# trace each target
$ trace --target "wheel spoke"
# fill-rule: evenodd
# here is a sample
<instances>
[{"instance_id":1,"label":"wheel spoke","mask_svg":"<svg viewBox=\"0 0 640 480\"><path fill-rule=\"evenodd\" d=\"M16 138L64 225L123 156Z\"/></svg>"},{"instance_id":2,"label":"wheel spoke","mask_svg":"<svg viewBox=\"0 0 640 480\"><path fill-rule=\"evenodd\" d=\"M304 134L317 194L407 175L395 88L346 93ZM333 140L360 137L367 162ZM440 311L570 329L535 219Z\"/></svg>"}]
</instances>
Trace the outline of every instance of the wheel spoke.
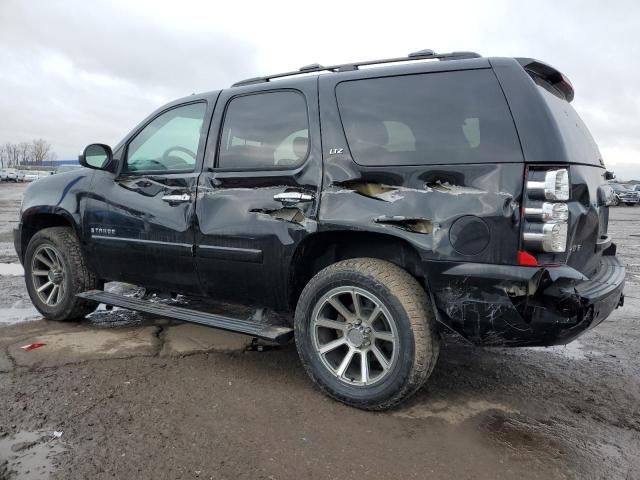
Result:
<instances>
[{"instance_id":1,"label":"wheel spoke","mask_svg":"<svg viewBox=\"0 0 640 480\"><path fill-rule=\"evenodd\" d=\"M337 330L344 331L345 327L346 329L346 324L343 322L328 319L324 318L319 318L320 319L316 320L316 326Z\"/></svg>"},{"instance_id":2,"label":"wheel spoke","mask_svg":"<svg viewBox=\"0 0 640 480\"><path fill-rule=\"evenodd\" d=\"M49 281L47 281L47 282L40 286L37 290L38 293L42 292L48 288L49 287L53 285L53 282Z\"/></svg>"},{"instance_id":3,"label":"wheel spoke","mask_svg":"<svg viewBox=\"0 0 640 480\"><path fill-rule=\"evenodd\" d=\"M376 320L379 315L381 311L381 309L377 304L371 313L367 321L368 324L370 325Z\"/></svg>"},{"instance_id":4,"label":"wheel spoke","mask_svg":"<svg viewBox=\"0 0 640 480\"><path fill-rule=\"evenodd\" d=\"M58 294L56 299L56 303L59 303L62 299L64 293L63 284L64 283L62 283L58 285Z\"/></svg>"},{"instance_id":5,"label":"wheel spoke","mask_svg":"<svg viewBox=\"0 0 640 480\"><path fill-rule=\"evenodd\" d=\"M383 370L387 370L389 367L389 362L384 356L381 351L376 347L378 346L373 345L371 349L378 361L383 368Z\"/></svg>"},{"instance_id":6,"label":"wheel spoke","mask_svg":"<svg viewBox=\"0 0 640 480\"><path fill-rule=\"evenodd\" d=\"M345 372L346 372L351 362L356 351L355 349L351 348L350 348L335 374L339 377L343 377Z\"/></svg>"},{"instance_id":7,"label":"wheel spoke","mask_svg":"<svg viewBox=\"0 0 640 480\"><path fill-rule=\"evenodd\" d=\"M55 252L50 249L45 247L43 251L49 259L54 266L58 266L59 263L56 255Z\"/></svg>"},{"instance_id":8,"label":"wheel spoke","mask_svg":"<svg viewBox=\"0 0 640 480\"><path fill-rule=\"evenodd\" d=\"M395 336L390 332L380 332L373 330L373 335L376 339L389 342L394 342L395 340Z\"/></svg>"},{"instance_id":9,"label":"wheel spoke","mask_svg":"<svg viewBox=\"0 0 640 480\"><path fill-rule=\"evenodd\" d=\"M358 296L358 294L354 291L351 292L353 306L356 318L361 318L361 313L360 302Z\"/></svg>"},{"instance_id":10,"label":"wheel spoke","mask_svg":"<svg viewBox=\"0 0 640 480\"><path fill-rule=\"evenodd\" d=\"M323 355L329 352L346 343L346 340L342 337L335 340L329 342L323 345L318 349L319 353Z\"/></svg>"},{"instance_id":11,"label":"wheel spoke","mask_svg":"<svg viewBox=\"0 0 640 480\"><path fill-rule=\"evenodd\" d=\"M54 267L53 263L51 263L51 261L45 258L44 255L40 254L37 254L35 258L40 262L50 268L50 269Z\"/></svg>"},{"instance_id":12,"label":"wheel spoke","mask_svg":"<svg viewBox=\"0 0 640 480\"><path fill-rule=\"evenodd\" d=\"M369 371L368 360L367 355L368 357L368 351L364 350L366 351L364 351L360 353L361 361L361 380L364 384L368 383L369 379Z\"/></svg>"},{"instance_id":13,"label":"wheel spoke","mask_svg":"<svg viewBox=\"0 0 640 480\"><path fill-rule=\"evenodd\" d=\"M344 305L337 297L333 297L328 299L328 303L332 305L335 310L346 320L352 319L353 315Z\"/></svg>"},{"instance_id":14,"label":"wheel spoke","mask_svg":"<svg viewBox=\"0 0 640 480\"><path fill-rule=\"evenodd\" d=\"M49 272L50 271L44 270L35 270L31 273L35 276L47 276Z\"/></svg>"},{"instance_id":15,"label":"wheel spoke","mask_svg":"<svg viewBox=\"0 0 640 480\"><path fill-rule=\"evenodd\" d=\"M59 286L58 285L54 285L50 292L48 297L47 298L46 303L50 305L52 304L53 299L58 291L59 290Z\"/></svg>"}]
</instances>

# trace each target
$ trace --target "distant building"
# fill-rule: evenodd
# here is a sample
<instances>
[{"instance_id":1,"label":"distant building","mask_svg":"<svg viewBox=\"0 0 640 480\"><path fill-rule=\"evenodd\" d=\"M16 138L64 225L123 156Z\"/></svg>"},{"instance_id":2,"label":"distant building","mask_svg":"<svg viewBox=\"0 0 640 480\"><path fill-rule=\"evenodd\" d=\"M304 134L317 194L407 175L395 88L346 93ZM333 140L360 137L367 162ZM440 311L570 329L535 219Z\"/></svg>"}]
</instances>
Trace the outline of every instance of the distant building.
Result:
<instances>
[{"instance_id":1,"label":"distant building","mask_svg":"<svg viewBox=\"0 0 640 480\"><path fill-rule=\"evenodd\" d=\"M41 165L41 166L48 167L58 167L62 165L79 165L79 163L77 159L71 159L67 160L44 160Z\"/></svg>"}]
</instances>

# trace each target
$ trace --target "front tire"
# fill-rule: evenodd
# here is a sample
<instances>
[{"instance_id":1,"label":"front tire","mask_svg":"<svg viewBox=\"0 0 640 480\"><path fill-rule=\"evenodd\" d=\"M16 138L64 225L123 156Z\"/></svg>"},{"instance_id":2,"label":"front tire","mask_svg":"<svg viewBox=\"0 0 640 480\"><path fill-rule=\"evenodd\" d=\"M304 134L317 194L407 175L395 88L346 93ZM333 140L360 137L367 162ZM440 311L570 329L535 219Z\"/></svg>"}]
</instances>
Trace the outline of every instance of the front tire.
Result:
<instances>
[{"instance_id":1,"label":"front tire","mask_svg":"<svg viewBox=\"0 0 640 480\"><path fill-rule=\"evenodd\" d=\"M88 267L82 255L79 241L71 228L65 227L53 227L38 231L31 239L26 250L24 259L25 279L28 292L35 307L46 319L60 321L81 319L87 314L95 310L97 304L76 297L77 293L93 289L101 289L103 284Z\"/></svg>"},{"instance_id":2,"label":"front tire","mask_svg":"<svg viewBox=\"0 0 640 480\"><path fill-rule=\"evenodd\" d=\"M439 353L439 340L432 309L428 296L417 280L404 270L389 262L371 258L357 258L338 262L326 268L313 277L301 294L295 314L295 334L298 351L306 371L317 386L331 397L353 407L371 410L384 410L394 406L414 393L424 384L434 367Z\"/></svg>"}]
</instances>

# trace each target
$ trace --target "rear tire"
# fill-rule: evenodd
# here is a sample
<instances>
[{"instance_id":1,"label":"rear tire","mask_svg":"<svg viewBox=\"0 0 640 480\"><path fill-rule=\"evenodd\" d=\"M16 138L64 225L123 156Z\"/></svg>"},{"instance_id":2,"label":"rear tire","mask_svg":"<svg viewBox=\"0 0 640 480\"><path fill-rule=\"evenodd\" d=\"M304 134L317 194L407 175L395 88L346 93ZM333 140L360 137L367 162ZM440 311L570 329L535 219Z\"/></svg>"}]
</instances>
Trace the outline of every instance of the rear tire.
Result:
<instances>
[{"instance_id":1,"label":"rear tire","mask_svg":"<svg viewBox=\"0 0 640 480\"><path fill-rule=\"evenodd\" d=\"M353 407L370 410L385 410L391 408L417 391L425 382L434 368L439 352L439 338L435 326L434 314L428 296L417 280L404 270L389 262L371 258L358 258L338 262L326 268L313 277L301 294L295 314L295 334L297 348L305 370L319 388L333 398Z\"/></svg>"},{"instance_id":2,"label":"rear tire","mask_svg":"<svg viewBox=\"0 0 640 480\"><path fill-rule=\"evenodd\" d=\"M83 258L79 242L73 230L68 227L53 227L38 231L31 239L25 253L24 264L26 286L31 299L37 310L48 320L67 321L81 319L87 314L95 310L97 304L76 297L76 294L87 290L103 288L103 284L90 269Z\"/></svg>"}]
</instances>

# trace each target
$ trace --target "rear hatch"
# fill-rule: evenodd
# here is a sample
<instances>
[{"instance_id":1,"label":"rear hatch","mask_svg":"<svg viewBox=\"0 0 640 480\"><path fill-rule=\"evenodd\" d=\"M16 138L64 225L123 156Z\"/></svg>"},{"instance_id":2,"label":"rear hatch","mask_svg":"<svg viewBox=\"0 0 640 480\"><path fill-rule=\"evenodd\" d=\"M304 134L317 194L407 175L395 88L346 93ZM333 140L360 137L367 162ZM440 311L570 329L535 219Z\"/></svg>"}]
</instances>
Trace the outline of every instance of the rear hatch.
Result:
<instances>
[{"instance_id":1,"label":"rear hatch","mask_svg":"<svg viewBox=\"0 0 640 480\"><path fill-rule=\"evenodd\" d=\"M611 244L607 235L608 217L608 205L612 198L612 190L607 181L606 171L599 149L586 126L570 103L574 96L573 88L567 78L555 69L543 63L526 59L519 60L536 85L540 97L548 109L550 120L554 124L564 150L564 155L558 165L528 166L530 174L537 169L567 168L569 173L570 198L567 202L569 213L567 228L567 244L565 252L557 253L543 253L536 256L541 264L565 263L588 276L592 275L599 265L602 254Z\"/></svg>"}]
</instances>

